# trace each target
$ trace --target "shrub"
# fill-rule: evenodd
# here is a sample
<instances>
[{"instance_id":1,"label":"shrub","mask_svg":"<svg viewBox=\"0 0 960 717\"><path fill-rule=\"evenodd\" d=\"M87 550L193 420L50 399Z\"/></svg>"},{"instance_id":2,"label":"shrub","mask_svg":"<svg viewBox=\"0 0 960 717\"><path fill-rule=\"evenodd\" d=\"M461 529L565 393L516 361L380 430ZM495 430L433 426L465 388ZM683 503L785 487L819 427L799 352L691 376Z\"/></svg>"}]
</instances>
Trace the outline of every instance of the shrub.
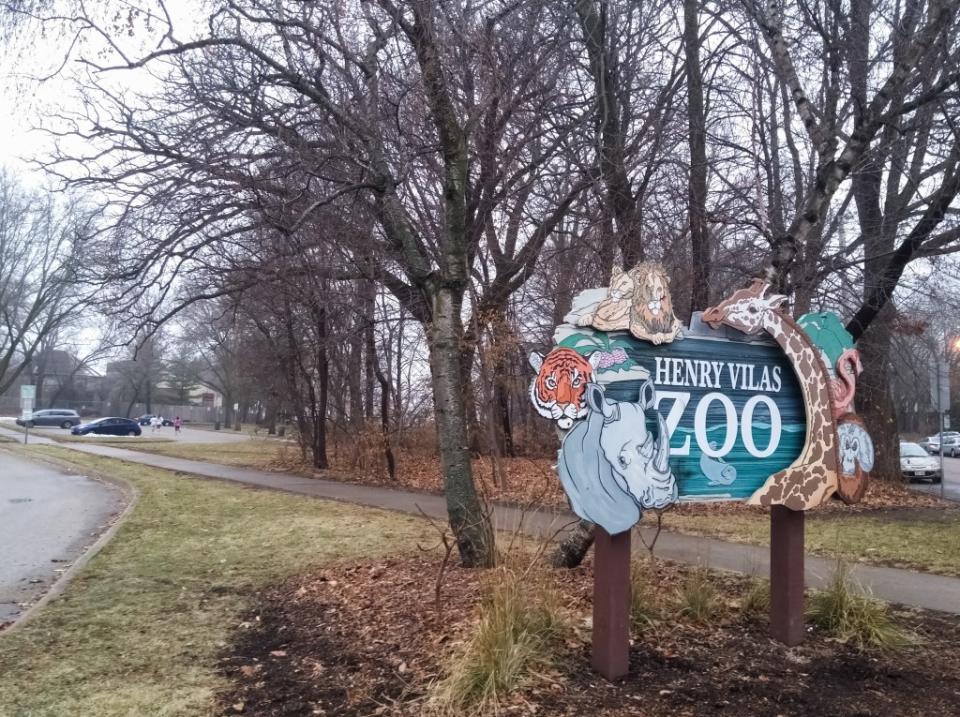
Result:
<instances>
[{"instance_id":1,"label":"shrub","mask_svg":"<svg viewBox=\"0 0 960 717\"><path fill-rule=\"evenodd\" d=\"M770 585L768 580L753 576L745 587L741 601L741 609L744 614L750 617L758 617L769 612L770 604Z\"/></svg>"},{"instance_id":2,"label":"shrub","mask_svg":"<svg viewBox=\"0 0 960 717\"><path fill-rule=\"evenodd\" d=\"M453 656L446 676L434 688L431 702L439 711L451 714L477 713L496 708L501 698L551 664L554 648L568 629L568 623L557 593L548 584L545 576L506 567L493 569L482 586L483 592L476 629Z\"/></svg>"},{"instance_id":3,"label":"shrub","mask_svg":"<svg viewBox=\"0 0 960 717\"><path fill-rule=\"evenodd\" d=\"M706 623L717 614L719 607L718 593L710 579L708 571L702 567L698 567L689 575L678 593L679 613L699 623Z\"/></svg>"},{"instance_id":4,"label":"shrub","mask_svg":"<svg viewBox=\"0 0 960 717\"><path fill-rule=\"evenodd\" d=\"M831 636L853 644L862 649L869 646L895 649L904 647L914 642L914 637L908 632L899 627L891 618L885 604L854 589L849 578L847 567L840 562L828 587L815 593L811 599L807 617L809 621Z\"/></svg>"},{"instance_id":5,"label":"shrub","mask_svg":"<svg viewBox=\"0 0 960 717\"><path fill-rule=\"evenodd\" d=\"M631 622L635 629L640 629L654 623L660 615L660 609L658 597L651 588L645 567L640 563L635 561L631 568L631 608L630 612Z\"/></svg>"}]
</instances>

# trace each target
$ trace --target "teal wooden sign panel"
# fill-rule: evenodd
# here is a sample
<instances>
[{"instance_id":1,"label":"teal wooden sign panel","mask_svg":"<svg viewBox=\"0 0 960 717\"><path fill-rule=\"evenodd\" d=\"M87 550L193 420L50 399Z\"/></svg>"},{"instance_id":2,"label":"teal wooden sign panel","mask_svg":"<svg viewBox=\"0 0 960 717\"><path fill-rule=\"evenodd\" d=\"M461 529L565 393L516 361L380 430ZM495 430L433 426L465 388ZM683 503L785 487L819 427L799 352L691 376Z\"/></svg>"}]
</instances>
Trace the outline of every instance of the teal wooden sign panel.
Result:
<instances>
[{"instance_id":1,"label":"teal wooden sign panel","mask_svg":"<svg viewBox=\"0 0 960 717\"><path fill-rule=\"evenodd\" d=\"M611 400L635 402L646 381L653 381L656 413L663 417L669 436L669 463L677 484L679 501L748 500L770 475L789 466L802 451L806 435L804 405L800 385L787 357L775 343L763 341L734 341L719 337L690 336L669 344L654 345L634 338L627 332L602 332L561 326L558 347L572 349L595 364L593 380L604 387L605 396ZM655 413L647 416L647 430L657 432Z\"/></svg>"}]
</instances>

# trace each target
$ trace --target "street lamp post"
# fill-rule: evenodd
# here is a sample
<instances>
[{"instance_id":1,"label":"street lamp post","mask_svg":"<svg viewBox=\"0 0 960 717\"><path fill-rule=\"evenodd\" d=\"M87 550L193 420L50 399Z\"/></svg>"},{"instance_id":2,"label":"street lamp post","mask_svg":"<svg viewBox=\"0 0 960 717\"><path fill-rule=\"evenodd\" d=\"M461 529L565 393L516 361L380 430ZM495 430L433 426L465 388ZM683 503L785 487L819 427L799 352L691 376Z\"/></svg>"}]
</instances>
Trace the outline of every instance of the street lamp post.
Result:
<instances>
[{"instance_id":1,"label":"street lamp post","mask_svg":"<svg viewBox=\"0 0 960 717\"><path fill-rule=\"evenodd\" d=\"M942 358L939 351L933 351L936 359L936 383L939 449L940 477L940 496L943 500L945 496L944 445L944 429L949 426L944 426L944 416L945 410L949 410L949 405L943 406L943 382L946 381L947 392L949 397L949 362L953 351L960 351L960 336L956 337L949 342L944 335Z\"/></svg>"},{"instance_id":2,"label":"street lamp post","mask_svg":"<svg viewBox=\"0 0 960 717\"><path fill-rule=\"evenodd\" d=\"M945 475L944 468L944 441L943 428L944 430L941 383L941 360L937 356L936 375L937 409L938 421L939 457L940 483L940 496L942 501L944 498Z\"/></svg>"}]
</instances>

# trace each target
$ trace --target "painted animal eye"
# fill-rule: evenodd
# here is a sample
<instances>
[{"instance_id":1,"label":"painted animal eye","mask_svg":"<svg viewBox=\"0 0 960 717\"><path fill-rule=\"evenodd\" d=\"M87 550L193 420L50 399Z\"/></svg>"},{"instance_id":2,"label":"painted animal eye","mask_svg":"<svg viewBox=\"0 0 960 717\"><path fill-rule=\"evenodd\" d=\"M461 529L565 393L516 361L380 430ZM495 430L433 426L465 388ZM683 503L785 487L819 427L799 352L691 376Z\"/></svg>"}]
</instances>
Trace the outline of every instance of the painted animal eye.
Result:
<instances>
[{"instance_id":1,"label":"painted animal eye","mask_svg":"<svg viewBox=\"0 0 960 717\"><path fill-rule=\"evenodd\" d=\"M554 376L550 375L552 376L548 376L545 382L548 388L553 389L557 388L557 382Z\"/></svg>"},{"instance_id":2,"label":"painted animal eye","mask_svg":"<svg viewBox=\"0 0 960 717\"><path fill-rule=\"evenodd\" d=\"M618 458L618 461L621 468L625 468L629 465L629 461L625 456L621 454Z\"/></svg>"},{"instance_id":3,"label":"painted animal eye","mask_svg":"<svg viewBox=\"0 0 960 717\"><path fill-rule=\"evenodd\" d=\"M753 314L757 314L759 310L757 306L751 304L750 306L749 304L748 311Z\"/></svg>"},{"instance_id":4,"label":"painted animal eye","mask_svg":"<svg viewBox=\"0 0 960 717\"><path fill-rule=\"evenodd\" d=\"M578 376L572 380L571 385L575 388L580 386L582 382L581 378Z\"/></svg>"}]
</instances>

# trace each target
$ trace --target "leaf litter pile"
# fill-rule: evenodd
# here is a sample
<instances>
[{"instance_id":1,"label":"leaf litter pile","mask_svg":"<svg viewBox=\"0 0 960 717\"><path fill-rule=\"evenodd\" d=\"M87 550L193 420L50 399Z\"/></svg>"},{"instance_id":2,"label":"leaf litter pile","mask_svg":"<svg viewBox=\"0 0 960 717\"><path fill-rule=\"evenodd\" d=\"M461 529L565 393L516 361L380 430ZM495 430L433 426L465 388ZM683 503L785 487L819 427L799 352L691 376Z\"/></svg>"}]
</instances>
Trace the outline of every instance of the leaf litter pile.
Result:
<instances>
[{"instance_id":1,"label":"leaf litter pile","mask_svg":"<svg viewBox=\"0 0 960 717\"><path fill-rule=\"evenodd\" d=\"M570 616L571 632L558 644L550 666L537 671L495 705L498 715L701 715L843 717L875 715L946 715L960 712L960 617L918 611L896 611L895 620L912 635L911 644L897 651L861 648L810 630L807 641L797 648L786 648L768 637L766 615L747 606L750 583L746 578L658 562L639 589L651 605L634 624L629 677L612 685L594 675L589 668L589 624L592 569L589 561L573 571L544 571ZM482 573L448 565L437 592L439 558L427 553L375 563L344 565L287 581L261 594L257 608L237 627L232 643L225 649L220 668L231 686L220 697L220 715L428 715L436 712L430 694L451 663L450 657L470 634L476 623ZM709 611L699 615L679 598L699 573L710 583Z\"/></svg>"}]
</instances>

